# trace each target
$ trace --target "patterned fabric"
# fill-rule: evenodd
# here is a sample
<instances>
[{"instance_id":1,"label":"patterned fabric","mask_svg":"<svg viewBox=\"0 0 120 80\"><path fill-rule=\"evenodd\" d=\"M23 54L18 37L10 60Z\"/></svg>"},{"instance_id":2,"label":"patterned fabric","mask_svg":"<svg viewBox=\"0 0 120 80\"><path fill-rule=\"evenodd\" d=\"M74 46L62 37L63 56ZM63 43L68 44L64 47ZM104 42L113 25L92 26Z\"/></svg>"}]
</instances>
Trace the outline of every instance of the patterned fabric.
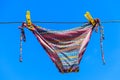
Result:
<instances>
[{"instance_id":1,"label":"patterned fabric","mask_svg":"<svg viewBox=\"0 0 120 80\"><path fill-rule=\"evenodd\" d=\"M43 47L46 51L59 70L59 71L63 73L70 72L78 72L79 70L79 64L86 49L86 47L88 43L93 29L93 25L92 25L89 23L86 24L80 27L68 30L60 31L54 31L45 29L41 27L36 26L32 24L33 25L29 28L26 23L23 23L21 27L22 27L21 30L22 30L21 32L23 37L22 37L24 41L25 36L23 31L23 28L26 27L30 30L31 30L38 40ZM97 26L95 26L97 29L98 24ZM22 55L22 52L21 53Z\"/></svg>"},{"instance_id":2,"label":"patterned fabric","mask_svg":"<svg viewBox=\"0 0 120 80\"><path fill-rule=\"evenodd\" d=\"M92 32L92 28L93 26L89 24L87 24L83 26L78 28L64 31L55 31L47 30L43 28L34 26L35 30L32 30L32 31L37 38L38 40L47 52L52 60L56 65L58 68L60 72L75 72L79 71L79 66L78 66L83 54L86 49L86 46L90 38Z\"/></svg>"},{"instance_id":3,"label":"patterned fabric","mask_svg":"<svg viewBox=\"0 0 120 80\"><path fill-rule=\"evenodd\" d=\"M22 39L25 43L26 39L24 29L23 28L25 27L19 27L20 31L21 29L20 41L20 56L19 61L22 62Z\"/></svg>"}]
</instances>

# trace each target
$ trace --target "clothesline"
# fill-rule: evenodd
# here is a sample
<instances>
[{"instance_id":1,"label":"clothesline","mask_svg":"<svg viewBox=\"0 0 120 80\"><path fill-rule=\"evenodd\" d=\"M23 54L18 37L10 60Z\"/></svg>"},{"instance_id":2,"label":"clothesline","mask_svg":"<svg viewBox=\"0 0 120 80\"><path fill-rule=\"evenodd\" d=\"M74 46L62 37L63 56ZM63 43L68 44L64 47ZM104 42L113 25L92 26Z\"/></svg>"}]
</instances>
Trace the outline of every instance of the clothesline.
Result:
<instances>
[{"instance_id":1,"label":"clothesline","mask_svg":"<svg viewBox=\"0 0 120 80\"><path fill-rule=\"evenodd\" d=\"M47 24L79 24L88 23L86 22L56 22L58 21L54 22L56 21L52 22L49 22L45 21L47 22L42 21L44 22L40 21L32 21L32 23L36 23ZM101 21L101 23L120 23L120 20L109 20L107 21ZM22 21L18 22L16 21L12 21L14 22L0 22L0 24L18 24L22 23Z\"/></svg>"}]
</instances>

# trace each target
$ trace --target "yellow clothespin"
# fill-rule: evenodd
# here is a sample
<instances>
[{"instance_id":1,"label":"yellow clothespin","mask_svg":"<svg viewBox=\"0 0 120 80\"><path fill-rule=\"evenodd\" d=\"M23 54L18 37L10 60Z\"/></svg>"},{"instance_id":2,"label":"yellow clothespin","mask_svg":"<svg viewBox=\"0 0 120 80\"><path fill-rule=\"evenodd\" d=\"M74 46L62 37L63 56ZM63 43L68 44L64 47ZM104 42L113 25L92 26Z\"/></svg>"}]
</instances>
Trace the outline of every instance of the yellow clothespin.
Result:
<instances>
[{"instance_id":1,"label":"yellow clothespin","mask_svg":"<svg viewBox=\"0 0 120 80\"><path fill-rule=\"evenodd\" d=\"M32 25L31 19L30 16L30 11L27 11L26 14L26 19L27 27L31 30L35 29L34 28Z\"/></svg>"},{"instance_id":2,"label":"yellow clothespin","mask_svg":"<svg viewBox=\"0 0 120 80\"><path fill-rule=\"evenodd\" d=\"M86 12L84 16L88 19L88 22L89 20L94 27L96 23L95 20L94 20L89 12Z\"/></svg>"}]
</instances>

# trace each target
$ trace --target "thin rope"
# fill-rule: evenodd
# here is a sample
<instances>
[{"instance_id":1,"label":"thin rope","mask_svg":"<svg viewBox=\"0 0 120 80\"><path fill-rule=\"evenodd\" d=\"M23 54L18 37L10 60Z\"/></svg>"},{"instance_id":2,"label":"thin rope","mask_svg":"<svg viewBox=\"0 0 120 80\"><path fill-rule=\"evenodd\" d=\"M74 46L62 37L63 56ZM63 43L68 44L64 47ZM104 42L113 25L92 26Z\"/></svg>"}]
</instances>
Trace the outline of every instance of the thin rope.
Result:
<instances>
[{"instance_id":1,"label":"thin rope","mask_svg":"<svg viewBox=\"0 0 120 80\"><path fill-rule=\"evenodd\" d=\"M88 23L86 22L44 22L36 21L32 21L32 23L36 23L47 24L77 24ZM0 22L0 24L17 24L22 23L24 22Z\"/></svg>"},{"instance_id":2,"label":"thin rope","mask_svg":"<svg viewBox=\"0 0 120 80\"><path fill-rule=\"evenodd\" d=\"M89 23L87 22L48 22L36 21L32 21L32 23L36 23L47 24L78 24ZM120 23L120 20L109 20L107 21L101 21L101 23ZM18 22L12 21L14 22L0 22L0 24L17 24L24 23L22 21Z\"/></svg>"},{"instance_id":3,"label":"thin rope","mask_svg":"<svg viewBox=\"0 0 120 80\"><path fill-rule=\"evenodd\" d=\"M120 20L110 20L108 21L101 21L101 23L120 23Z\"/></svg>"}]
</instances>

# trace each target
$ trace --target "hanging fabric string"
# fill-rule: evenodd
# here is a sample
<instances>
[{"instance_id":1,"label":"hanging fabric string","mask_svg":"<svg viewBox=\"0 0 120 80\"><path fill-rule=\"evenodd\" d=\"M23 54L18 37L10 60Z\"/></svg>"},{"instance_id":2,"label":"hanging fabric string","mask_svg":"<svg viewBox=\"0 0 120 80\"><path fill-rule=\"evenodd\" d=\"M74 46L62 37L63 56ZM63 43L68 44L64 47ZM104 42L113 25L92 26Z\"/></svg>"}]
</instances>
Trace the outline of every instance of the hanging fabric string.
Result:
<instances>
[{"instance_id":1,"label":"hanging fabric string","mask_svg":"<svg viewBox=\"0 0 120 80\"><path fill-rule=\"evenodd\" d=\"M100 43L101 53L103 64L105 64L104 54L103 45L104 35L104 31L103 27L99 22L99 24L100 28L99 26L100 30Z\"/></svg>"},{"instance_id":2,"label":"hanging fabric string","mask_svg":"<svg viewBox=\"0 0 120 80\"><path fill-rule=\"evenodd\" d=\"M20 31L21 31L20 40L20 53L19 60L21 63L23 59L22 56L22 41L26 42L24 41L26 41L25 33L23 27L19 27Z\"/></svg>"},{"instance_id":3,"label":"hanging fabric string","mask_svg":"<svg viewBox=\"0 0 120 80\"><path fill-rule=\"evenodd\" d=\"M101 24L99 19L97 19L95 20L96 24L94 28L96 33L97 31L98 33L98 28L99 26L100 36L100 45L101 53L103 64L105 64L104 53L103 46L104 34L104 30L102 25Z\"/></svg>"}]
</instances>

